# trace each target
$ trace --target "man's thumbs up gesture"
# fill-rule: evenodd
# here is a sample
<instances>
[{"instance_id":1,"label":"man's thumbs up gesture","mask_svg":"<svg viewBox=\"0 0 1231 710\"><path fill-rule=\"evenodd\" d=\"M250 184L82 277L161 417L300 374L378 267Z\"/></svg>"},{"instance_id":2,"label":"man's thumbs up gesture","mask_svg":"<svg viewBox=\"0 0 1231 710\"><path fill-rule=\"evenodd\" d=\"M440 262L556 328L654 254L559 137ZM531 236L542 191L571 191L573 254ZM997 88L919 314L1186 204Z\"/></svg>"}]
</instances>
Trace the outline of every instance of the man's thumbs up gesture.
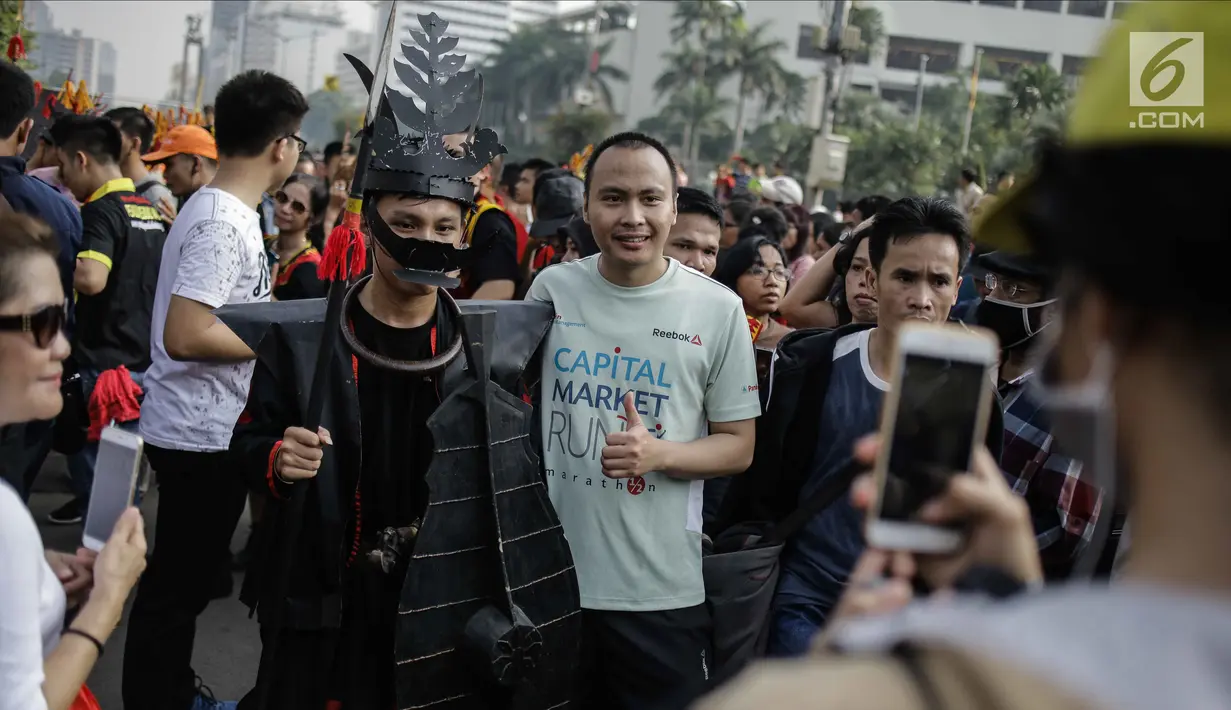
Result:
<instances>
[{"instance_id":1,"label":"man's thumbs up gesture","mask_svg":"<svg viewBox=\"0 0 1231 710\"><path fill-rule=\"evenodd\" d=\"M603 474L611 478L628 478L642 476L649 472L663 469L658 459L662 442L648 431L634 405L634 392L626 392L623 403L627 425L624 431L607 434L601 460Z\"/></svg>"}]
</instances>

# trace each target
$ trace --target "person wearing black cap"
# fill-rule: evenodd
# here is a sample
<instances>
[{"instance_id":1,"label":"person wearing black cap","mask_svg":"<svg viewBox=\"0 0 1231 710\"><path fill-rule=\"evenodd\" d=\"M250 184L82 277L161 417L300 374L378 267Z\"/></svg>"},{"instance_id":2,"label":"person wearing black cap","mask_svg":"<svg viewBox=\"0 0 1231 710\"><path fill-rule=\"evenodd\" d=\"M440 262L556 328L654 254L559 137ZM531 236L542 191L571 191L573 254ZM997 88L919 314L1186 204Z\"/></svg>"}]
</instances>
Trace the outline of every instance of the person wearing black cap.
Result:
<instances>
[{"instance_id":1,"label":"person wearing black cap","mask_svg":"<svg viewBox=\"0 0 1231 710\"><path fill-rule=\"evenodd\" d=\"M536 241L527 248L522 264L526 284L539 271L550 263L557 252L564 253L566 245L559 235L568 224L582 215L584 186L583 181L564 168L555 168L541 172L535 181L533 195L533 207L536 218L529 231L529 236Z\"/></svg>"},{"instance_id":2,"label":"person wearing black cap","mask_svg":"<svg viewBox=\"0 0 1231 710\"><path fill-rule=\"evenodd\" d=\"M322 300L284 301L218 312L259 353L246 409L236 422L230 453L243 478L272 497L240 599L257 613L264 645L257 685L239 707L274 710L436 707L500 709L563 707L569 698L580 628L579 599L568 548L538 469L538 445L504 428L529 432L536 349L555 315L549 305L522 301L456 302L446 291L481 253L465 241L466 216L475 210L474 176L506 149L487 127L453 140L455 130L481 113L481 78L463 68L464 56L438 53L457 39L443 36L448 24L434 14L418 16L423 32L400 46L407 62L394 65L432 68L415 90L428 109L419 111L411 97L387 89L373 131L361 209L373 246L374 269L345 290L341 326L328 326ZM319 424L307 422L316 384L314 353L322 338L336 338ZM476 659L498 647L511 657L536 659L537 663L501 667L503 686ZM417 152L404 150L412 130L420 139ZM444 114L439 106L448 99L455 108Z\"/></svg>"},{"instance_id":3,"label":"person wearing black cap","mask_svg":"<svg viewBox=\"0 0 1231 710\"><path fill-rule=\"evenodd\" d=\"M1004 408L1005 436L1000 465L1015 491L1024 498L1029 506L1047 579L1067 578L1077 554L1092 536L1098 513L1099 489L1083 478L1081 463L1057 450L1048 419L1026 384L1034 375L1029 356L1041 339L1036 337L1056 322L1057 300L1055 296L1056 269L1037 257L994 250L976 257L990 291L978 304L975 314L976 323L995 332L1002 348L997 384Z\"/></svg>"}]
</instances>

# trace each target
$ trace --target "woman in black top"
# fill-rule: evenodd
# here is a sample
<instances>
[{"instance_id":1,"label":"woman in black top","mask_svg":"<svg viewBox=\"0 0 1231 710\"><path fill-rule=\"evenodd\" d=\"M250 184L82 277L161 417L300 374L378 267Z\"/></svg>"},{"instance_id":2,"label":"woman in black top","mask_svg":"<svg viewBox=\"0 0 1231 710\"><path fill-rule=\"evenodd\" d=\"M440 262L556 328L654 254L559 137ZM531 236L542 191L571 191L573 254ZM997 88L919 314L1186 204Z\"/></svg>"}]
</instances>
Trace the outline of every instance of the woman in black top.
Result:
<instances>
[{"instance_id":1,"label":"woman in black top","mask_svg":"<svg viewBox=\"0 0 1231 710\"><path fill-rule=\"evenodd\" d=\"M275 219L279 232L274 248L278 258L274 280L273 297L277 300L288 300L325 297L328 285L317 276L317 266L321 259L323 244L313 244L309 237L309 230L322 220L329 199L327 187L320 179L301 173L295 173L290 176L274 197L276 205Z\"/></svg>"}]
</instances>

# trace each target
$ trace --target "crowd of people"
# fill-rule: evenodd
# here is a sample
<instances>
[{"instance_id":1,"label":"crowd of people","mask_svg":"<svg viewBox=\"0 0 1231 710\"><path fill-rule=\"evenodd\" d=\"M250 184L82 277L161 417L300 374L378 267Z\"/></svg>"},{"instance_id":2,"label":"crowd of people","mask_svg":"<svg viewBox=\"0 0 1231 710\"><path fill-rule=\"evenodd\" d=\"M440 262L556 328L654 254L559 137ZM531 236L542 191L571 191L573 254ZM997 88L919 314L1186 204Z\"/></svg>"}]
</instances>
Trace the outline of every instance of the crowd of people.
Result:
<instances>
[{"instance_id":1,"label":"crowd of people","mask_svg":"<svg viewBox=\"0 0 1231 710\"><path fill-rule=\"evenodd\" d=\"M357 150L348 136L313 156L298 133L309 104L290 82L264 71L245 71L220 88L206 125L180 125L162 133L141 109L58 115L43 134L32 135L35 85L15 63L0 67L0 710L88 707L85 682L132 595L123 665L124 707L134 710L497 708L1075 708L1228 707L1226 515L1228 299L1216 279L1193 278L1190 256L1216 252L1231 231L1214 198L1231 123L1224 98L1210 99L1203 128L1145 136L1126 128L1129 28L1227 34L1231 12L1224 4L1174 2L1135 7L1084 81L1062 142L1046 145L1029 180L1000 173L986 191L976 170L963 170L951 196L866 196L810 210L798 180L735 156L704 188L689 186L669 149L649 134L617 133L567 163L504 161L496 133L431 106L415 114L390 96ZM864 523L878 493L869 471L883 449L877 435L902 327L920 323L980 326L1000 343L988 425L972 461L920 514L927 522L962 525L967 543L954 555L869 548ZM25 502L50 451L66 452L74 497L47 521L76 526L88 511L100 430L111 425L140 434L157 500L157 543L148 550L140 509L125 511L100 553L45 551ZM197 619L212 600L232 595L232 567L246 570L240 598L257 616L262 657L255 688L244 699L216 700L192 668ZM712 563L751 528L793 520L756 613L715 600ZM1122 208L1122 194L1143 188L1178 222L1165 240ZM754 651L733 655L717 630L743 627ZM1221 79L1231 43L1205 42L1206 63ZM229 549L245 507L254 525L243 551ZM1185 293L1182 309L1159 293Z\"/></svg>"}]
</instances>

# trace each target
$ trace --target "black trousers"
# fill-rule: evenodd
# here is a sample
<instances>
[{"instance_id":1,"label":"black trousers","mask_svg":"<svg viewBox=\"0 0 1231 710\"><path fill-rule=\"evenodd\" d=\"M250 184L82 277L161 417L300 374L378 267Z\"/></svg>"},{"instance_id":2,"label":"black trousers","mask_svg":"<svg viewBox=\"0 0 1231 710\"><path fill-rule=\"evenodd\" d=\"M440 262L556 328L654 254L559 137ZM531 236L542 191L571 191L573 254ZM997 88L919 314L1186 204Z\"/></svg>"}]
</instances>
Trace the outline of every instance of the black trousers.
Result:
<instances>
[{"instance_id":1,"label":"black trousers","mask_svg":"<svg viewBox=\"0 0 1231 710\"><path fill-rule=\"evenodd\" d=\"M220 572L229 564L229 545L246 500L246 488L225 452L185 452L148 446L144 449L158 482L159 496L157 526L152 555L141 579L129 619L124 659L122 692L125 710L188 710L196 693L191 662L197 618L209 603Z\"/></svg>"},{"instance_id":2,"label":"black trousers","mask_svg":"<svg viewBox=\"0 0 1231 710\"><path fill-rule=\"evenodd\" d=\"M683 691L686 697L696 697L702 693L709 680L712 655L712 623L708 608L703 604L693 607L673 610L638 612L583 610L583 653L579 707L588 710L657 710L676 707Z\"/></svg>"},{"instance_id":3,"label":"black trousers","mask_svg":"<svg viewBox=\"0 0 1231 710\"><path fill-rule=\"evenodd\" d=\"M24 500L28 500L33 483L50 453L52 445L52 421L34 421L13 425L0 429L0 477L11 485Z\"/></svg>"}]
</instances>

